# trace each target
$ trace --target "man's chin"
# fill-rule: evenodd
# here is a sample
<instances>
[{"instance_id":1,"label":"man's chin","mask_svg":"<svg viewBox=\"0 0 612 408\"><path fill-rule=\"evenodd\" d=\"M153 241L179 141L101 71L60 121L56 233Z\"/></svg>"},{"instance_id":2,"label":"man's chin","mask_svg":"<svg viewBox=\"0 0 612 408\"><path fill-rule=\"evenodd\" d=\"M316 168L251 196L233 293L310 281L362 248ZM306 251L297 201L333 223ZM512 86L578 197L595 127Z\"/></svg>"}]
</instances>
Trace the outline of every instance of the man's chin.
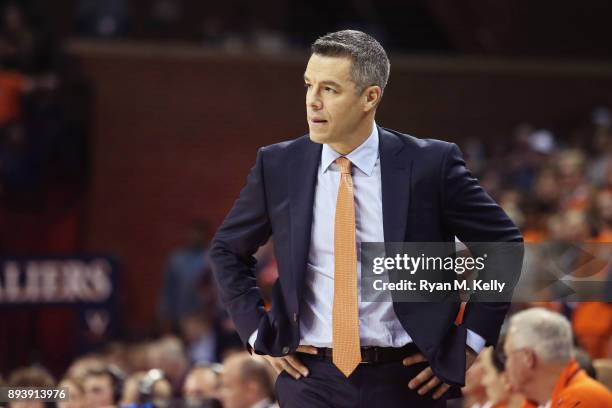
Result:
<instances>
[{"instance_id":1,"label":"man's chin","mask_svg":"<svg viewBox=\"0 0 612 408\"><path fill-rule=\"evenodd\" d=\"M311 131L309 134L310 140L313 142L317 143L322 144L326 143L327 139L326 135Z\"/></svg>"}]
</instances>

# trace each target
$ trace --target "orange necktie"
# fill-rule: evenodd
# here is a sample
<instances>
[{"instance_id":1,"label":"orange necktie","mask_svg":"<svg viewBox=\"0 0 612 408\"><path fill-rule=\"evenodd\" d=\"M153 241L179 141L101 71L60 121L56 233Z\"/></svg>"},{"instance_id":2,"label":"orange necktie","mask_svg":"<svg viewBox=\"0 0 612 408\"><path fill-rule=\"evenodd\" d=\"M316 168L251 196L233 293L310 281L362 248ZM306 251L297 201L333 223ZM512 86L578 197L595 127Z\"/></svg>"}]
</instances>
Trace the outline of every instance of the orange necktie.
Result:
<instances>
[{"instance_id":1,"label":"orange necktie","mask_svg":"<svg viewBox=\"0 0 612 408\"><path fill-rule=\"evenodd\" d=\"M332 324L332 354L333 362L346 377L350 375L361 361L359 326L357 282L357 263L355 229L355 213L353 187L351 172L351 163L346 157L341 157L335 160L341 171L336 207L335 220L334 247L334 294Z\"/></svg>"}]
</instances>

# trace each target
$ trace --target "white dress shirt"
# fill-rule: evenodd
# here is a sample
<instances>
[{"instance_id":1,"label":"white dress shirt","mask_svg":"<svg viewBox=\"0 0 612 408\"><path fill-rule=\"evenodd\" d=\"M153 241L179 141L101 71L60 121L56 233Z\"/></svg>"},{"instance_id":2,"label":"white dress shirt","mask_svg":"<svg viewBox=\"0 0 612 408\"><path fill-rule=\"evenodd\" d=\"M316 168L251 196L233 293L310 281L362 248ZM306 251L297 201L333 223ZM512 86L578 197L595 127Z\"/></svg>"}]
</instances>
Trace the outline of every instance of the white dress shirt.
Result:
<instances>
[{"instance_id":1,"label":"white dress shirt","mask_svg":"<svg viewBox=\"0 0 612 408\"><path fill-rule=\"evenodd\" d=\"M332 319L334 276L334 232L336 203L340 178L340 171L334 161L341 155L324 143L317 175L317 181L315 190L311 236L303 296L300 313L300 344L318 347L332 347ZM345 156L351 161L355 206L357 256L360 261L360 242L384 242L381 170L380 166L378 129L374 123L371 134L360 146ZM391 302L369 302L361 301L361 262L357 261L359 304L360 338L361 346L401 347L413 340L405 330L397 318ZM485 339L468 329L467 344L478 353L484 347ZM255 330L248 342L253 346L257 334Z\"/></svg>"}]
</instances>

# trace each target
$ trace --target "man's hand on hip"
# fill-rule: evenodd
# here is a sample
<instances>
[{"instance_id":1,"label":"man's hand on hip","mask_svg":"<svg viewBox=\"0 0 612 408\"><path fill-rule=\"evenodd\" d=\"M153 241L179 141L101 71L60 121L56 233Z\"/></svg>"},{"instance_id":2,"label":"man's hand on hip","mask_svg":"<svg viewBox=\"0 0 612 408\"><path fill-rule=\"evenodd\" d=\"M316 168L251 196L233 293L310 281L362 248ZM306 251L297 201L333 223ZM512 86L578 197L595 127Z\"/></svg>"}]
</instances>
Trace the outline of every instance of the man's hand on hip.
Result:
<instances>
[{"instance_id":1,"label":"man's hand on hip","mask_svg":"<svg viewBox=\"0 0 612 408\"><path fill-rule=\"evenodd\" d=\"M416 390L419 395L424 395L434 388L435 390L432 396L434 400L440 398L450 387L450 385L444 383L434 375L432 369L428 366L418 374L409 382L408 387L413 390ZM421 354L419 353L403 359L403 365L408 366L422 362L427 362L426 358ZM466 371L474 362L477 356L475 352L469 348L466 348Z\"/></svg>"},{"instance_id":2,"label":"man's hand on hip","mask_svg":"<svg viewBox=\"0 0 612 408\"><path fill-rule=\"evenodd\" d=\"M308 369L299 359L296 354L290 354L290 355L279 357L274 357L267 355L261 356L273 367L277 374L280 374L283 370L293 377L297 380L308 375L309 374ZM317 354L317 349L312 346L298 346L297 352L315 355Z\"/></svg>"}]
</instances>

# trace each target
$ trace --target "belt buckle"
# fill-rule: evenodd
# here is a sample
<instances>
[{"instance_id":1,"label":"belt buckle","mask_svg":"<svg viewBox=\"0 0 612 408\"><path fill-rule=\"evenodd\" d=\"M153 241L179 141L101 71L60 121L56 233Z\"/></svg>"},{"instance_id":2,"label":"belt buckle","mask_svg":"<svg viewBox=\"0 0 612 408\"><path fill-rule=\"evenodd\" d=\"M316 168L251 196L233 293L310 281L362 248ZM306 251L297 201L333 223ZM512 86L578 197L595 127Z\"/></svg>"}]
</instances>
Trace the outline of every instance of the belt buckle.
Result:
<instances>
[{"instance_id":1,"label":"belt buckle","mask_svg":"<svg viewBox=\"0 0 612 408\"><path fill-rule=\"evenodd\" d=\"M361 352L362 356L362 360L359 364L372 364L378 362L379 356L378 351L378 347L369 346L367 347L362 348Z\"/></svg>"}]
</instances>

